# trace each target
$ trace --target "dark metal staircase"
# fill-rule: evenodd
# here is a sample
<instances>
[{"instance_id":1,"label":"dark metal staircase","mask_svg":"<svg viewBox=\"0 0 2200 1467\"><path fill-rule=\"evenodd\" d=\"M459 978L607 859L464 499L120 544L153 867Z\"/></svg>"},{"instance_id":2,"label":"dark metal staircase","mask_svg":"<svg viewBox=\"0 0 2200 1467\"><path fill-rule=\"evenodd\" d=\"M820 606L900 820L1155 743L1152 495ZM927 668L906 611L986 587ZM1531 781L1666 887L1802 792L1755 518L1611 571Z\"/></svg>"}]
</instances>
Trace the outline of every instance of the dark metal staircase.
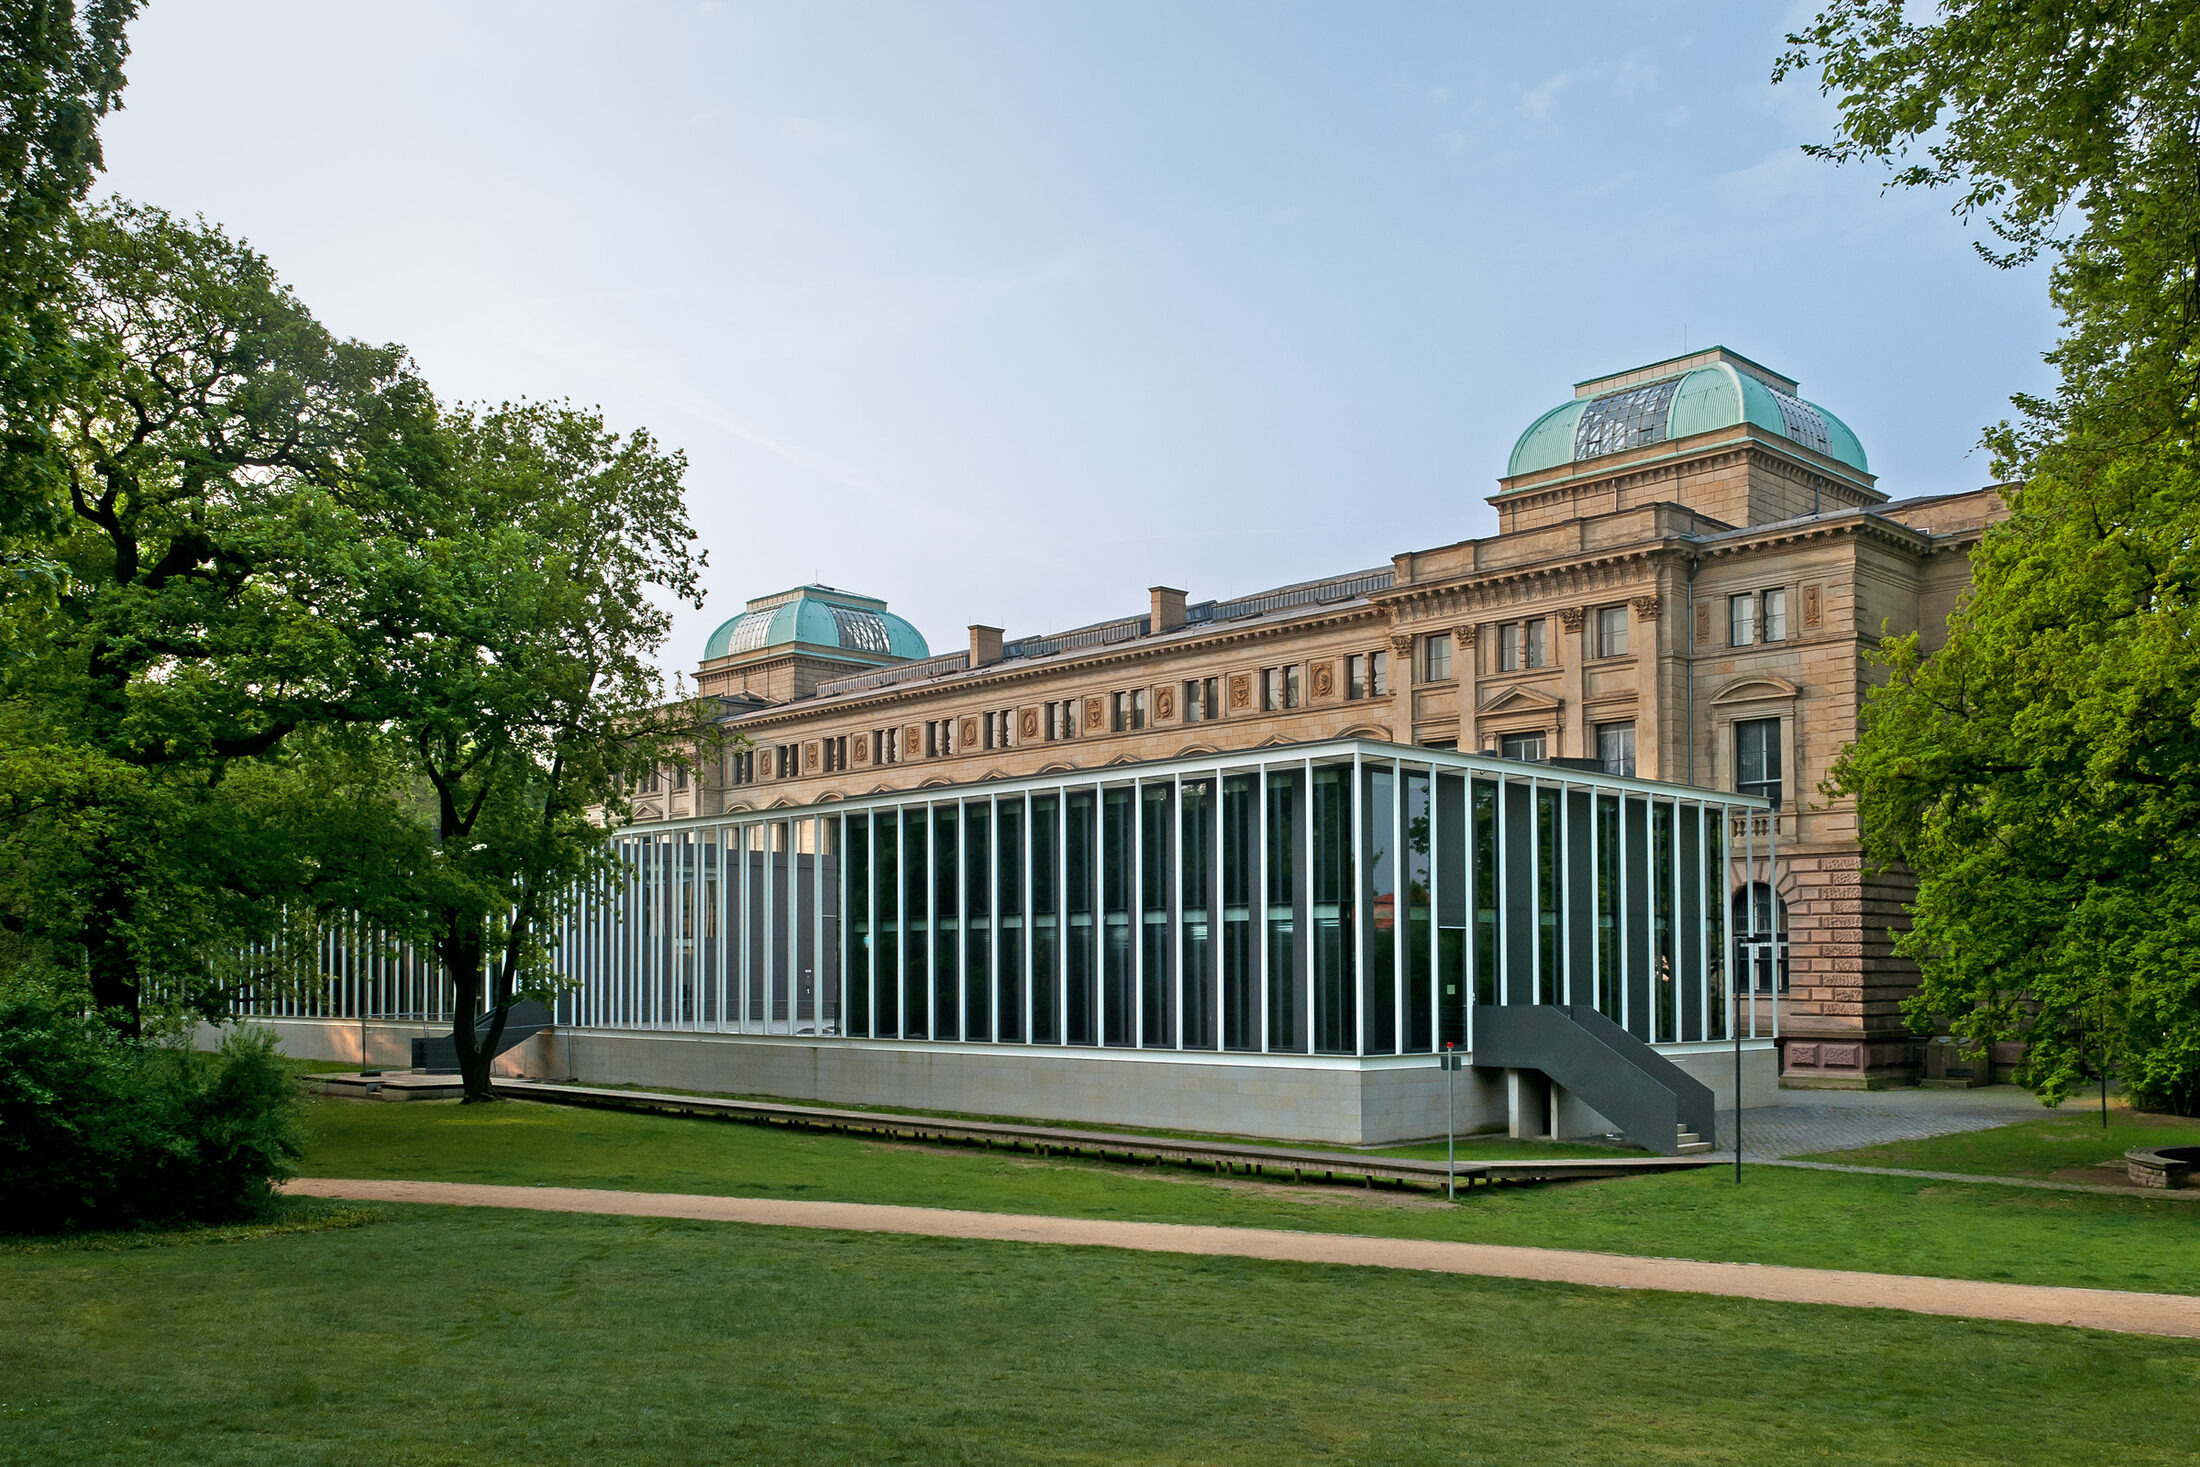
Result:
<instances>
[{"instance_id":1,"label":"dark metal staircase","mask_svg":"<svg viewBox=\"0 0 2200 1467\"><path fill-rule=\"evenodd\" d=\"M1478 1005L1474 1007L1472 1064L1479 1069L1536 1070L1612 1122L1631 1141L1655 1153L1672 1156L1710 1151L1716 1142L1714 1092L1622 1027L1588 1005Z\"/></svg>"},{"instance_id":2,"label":"dark metal staircase","mask_svg":"<svg viewBox=\"0 0 2200 1467\"><path fill-rule=\"evenodd\" d=\"M553 1016L547 1005L533 1000L522 1000L511 1005L497 1051L498 1057L553 1025ZM412 1068L430 1073L458 1073L459 1065L454 1034L412 1039ZM490 1016L485 1014L476 1019L475 1036L477 1045L486 1044L490 1030Z\"/></svg>"}]
</instances>

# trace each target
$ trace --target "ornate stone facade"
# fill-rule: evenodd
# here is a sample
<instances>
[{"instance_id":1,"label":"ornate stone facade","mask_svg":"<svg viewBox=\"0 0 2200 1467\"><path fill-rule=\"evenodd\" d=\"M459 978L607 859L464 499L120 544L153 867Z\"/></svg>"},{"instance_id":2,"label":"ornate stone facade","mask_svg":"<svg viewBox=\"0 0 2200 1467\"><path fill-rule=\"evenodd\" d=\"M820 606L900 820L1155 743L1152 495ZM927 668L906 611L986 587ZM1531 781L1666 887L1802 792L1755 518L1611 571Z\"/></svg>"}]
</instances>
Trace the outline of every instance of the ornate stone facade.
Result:
<instances>
[{"instance_id":1,"label":"ornate stone facade","mask_svg":"<svg viewBox=\"0 0 2200 1467\"><path fill-rule=\"evenodd\" d=\"M668 776L642 805L658 818L792 804L862 793L1351 736L1589 760L1675 783L1777 792L1786 987L1781 1004L1785 1083L1854 1086L1911 1079L1914 1048L1898 1009L1916 974L1891 952L1889 929L1902 921L1903 882L1864 871L1852 810L1817 793L1832 756L1852 736L1869 675L1864 654L1883 634L1919 631L1930 651L1969 581L1968 551L2004 509L1996 490L1890 501L1839 420L1795 396L1792 381L1717 349L1590 383L1525 433L1496 495L1498 534L1395 556L1392 565L1227 601L1187 603L1183 591L1154 587L1149 615L1005 643L998 628L972 626L969 650L820 678L791 696L728 703L728 722L749 743L678 791ZM1606 404L1640 399L1646 383L1672 400L1667 418L1613 448ZM758 689L737 653L707 663L708 687ZM1582 422L1553 452L1548 422L1565 411ZM1729 389L1738 405L1725 421L1701 405ZM761 665L788 653L766 645L749 654Z\"/></svg>"}]
</instances>

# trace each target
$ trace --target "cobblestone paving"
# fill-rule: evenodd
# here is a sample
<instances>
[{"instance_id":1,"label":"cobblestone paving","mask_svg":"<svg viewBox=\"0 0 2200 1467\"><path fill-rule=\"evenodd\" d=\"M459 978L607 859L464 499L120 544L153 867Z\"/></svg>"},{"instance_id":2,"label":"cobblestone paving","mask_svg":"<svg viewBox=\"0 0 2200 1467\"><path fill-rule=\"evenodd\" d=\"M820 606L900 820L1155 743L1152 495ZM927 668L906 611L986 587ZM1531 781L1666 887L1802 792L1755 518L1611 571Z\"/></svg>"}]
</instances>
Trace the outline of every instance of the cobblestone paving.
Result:
<instances>
[{"instance_id":1,"label":"cobblestone paving","mask_svg":"<svg viewBox=\"0 0 2200 1467\"><path fill-rule=\"evenodd\" d=\"M1748 1109L1742 1117L1743 1159L1772 1159L1843 1150L1990 1128L2053 1115L2028 1093L2011 1086L1993 1086L1971 1091L1893 1091L1836 1093L1808 1101L1783 1099L1782 1104ZM1719 1155L1732 1158L1733 1111L1718 1112Z\"/></svg>"}]
</instances>

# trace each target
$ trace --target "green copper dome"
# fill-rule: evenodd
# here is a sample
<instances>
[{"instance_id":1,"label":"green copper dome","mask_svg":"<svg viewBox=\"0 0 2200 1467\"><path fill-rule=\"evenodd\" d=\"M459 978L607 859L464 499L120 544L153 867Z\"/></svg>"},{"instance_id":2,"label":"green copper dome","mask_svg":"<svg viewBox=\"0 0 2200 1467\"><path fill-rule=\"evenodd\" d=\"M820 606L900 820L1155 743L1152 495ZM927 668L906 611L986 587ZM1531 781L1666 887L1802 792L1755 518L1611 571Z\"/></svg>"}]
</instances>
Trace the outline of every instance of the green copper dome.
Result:
<instances>
[{"instance_id":1,"label":"green copper dome","mask_svg":"<svg viewBox=\"0 0 2200 1467\"><path fill-rule=\"evenodd\" d=\"M1866 452L1852 431L1837 416L1747 369L1746 360L1716 348L1707 364L1574 399L1542 415L1516 440L1506 477L1523 475L1666 441L1750 423L1868 474Z\"/></svg>"},{"instance_id":2,"label":"green copper dome","mask_svg":"<svg viewBox=\"0 0 2200 1467\"><path fill-rule=\"evenodd\" d=\"M925 638L906 620L888 611L883 601L815 584L747 602L746 609L717 628L707 641L704 661L779 648L802 647L855 654L866 661L918 660L931 656Z\"/></svg>"}]
</instances>

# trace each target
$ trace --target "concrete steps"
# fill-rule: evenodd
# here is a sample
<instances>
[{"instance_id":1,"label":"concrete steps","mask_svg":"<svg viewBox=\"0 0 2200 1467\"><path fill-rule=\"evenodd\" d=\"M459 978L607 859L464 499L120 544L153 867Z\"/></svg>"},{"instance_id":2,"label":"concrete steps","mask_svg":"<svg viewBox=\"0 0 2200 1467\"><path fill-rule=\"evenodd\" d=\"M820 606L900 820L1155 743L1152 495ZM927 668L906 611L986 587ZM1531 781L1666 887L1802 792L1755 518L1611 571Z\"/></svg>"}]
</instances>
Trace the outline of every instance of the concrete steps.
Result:
<instances>
[{"instance_id":1,"label":"concrete steps","mask_svg":"<svg viewBox=\"0 0 2200 1467\"><path fill-rule=\"evenodd\" d=\"M1714 1144L1701 1138L1698 1134L1687 1129L1686 1123L1676 1123L1678 1142L1676 1154L1684 1156L1711 1152Z\"/></svg>"}]
</instances>

